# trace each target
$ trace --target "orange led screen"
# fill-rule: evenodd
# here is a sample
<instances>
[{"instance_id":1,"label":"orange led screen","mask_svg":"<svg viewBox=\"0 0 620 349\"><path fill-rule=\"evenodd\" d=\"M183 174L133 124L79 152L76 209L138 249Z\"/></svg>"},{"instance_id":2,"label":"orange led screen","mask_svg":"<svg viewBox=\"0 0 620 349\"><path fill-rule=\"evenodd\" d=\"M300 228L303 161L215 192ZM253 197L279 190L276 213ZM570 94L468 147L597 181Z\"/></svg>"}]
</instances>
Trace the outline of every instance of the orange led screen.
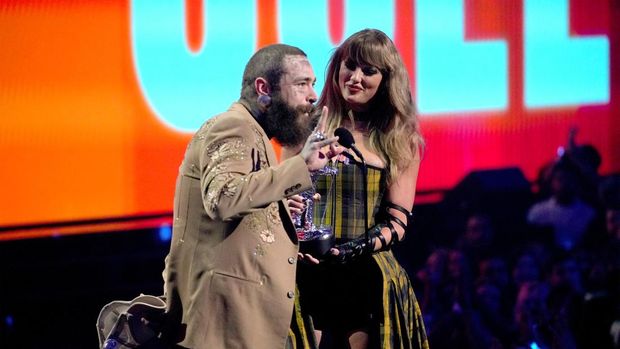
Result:
<instances>
[{"instance_id":1,"label":"orange led screen","mask_svg":"<svg viewBox=\"0 0 620 349\"><path fill-rule=\"evenodd\" d=\"M602 173L620 171L620 7L611 0L522 1L470 0L322 1L307 3L280 0L230 1L85 1L5 0L0 3L0 196L0 228L171 212L176 173L193 128L237 99L242 65L256 49L270 43L283 42L298 45L308 53L320 81L331 49L351 33L364 27L378 27L393 37L409 70L427 147L418 184L419 191L451 188L470 170L517 166L532 180L538 170L565 142L570 126L579 128L577 142L594 144L603 156Z\"/></svg>"}]
</instances>

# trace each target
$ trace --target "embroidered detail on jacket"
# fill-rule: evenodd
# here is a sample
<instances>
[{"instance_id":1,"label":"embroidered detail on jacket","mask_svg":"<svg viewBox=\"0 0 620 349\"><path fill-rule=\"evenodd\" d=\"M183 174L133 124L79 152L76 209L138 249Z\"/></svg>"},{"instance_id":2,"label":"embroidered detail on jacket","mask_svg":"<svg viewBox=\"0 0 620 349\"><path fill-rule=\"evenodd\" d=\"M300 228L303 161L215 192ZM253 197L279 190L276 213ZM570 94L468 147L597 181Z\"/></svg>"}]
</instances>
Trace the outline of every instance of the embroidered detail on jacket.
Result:
<instances>
[{"instance_id":1,"label":"embroidered detail on jacket","mask_svg":"<svg viewBox=\"0 0 620 349\"><path fill-rule=\"evenodd\" d=\"M279 214L279 210L278 205L277 203L271 203L265 210L265 215L267 219L268 224L273 225L278 225L282 223L281 218Z\"/></svg>"},{"instance_id":2,"label":"embroidered detail on jacket","mask_svg":"<svg viewBox=\"0 0 620 349\"><path fill-rule=\"evenodd\" d=\"M267 154L267 152L265 148L265 143L263 140L263 132L256 127L254 125L252 128L254 132L256 137L255 140L255 146L258 150L257 152L260 154ZM266 156L261 156L258 160L259 160L260 168L265 168L269 166Z\"/></svg>"},{"instance_id":3,"label":"embroidered detail on jacket","mask_svg":"<svg viewBox=\"0 0 620 349\"><path fill-rule=\"evenodd\" d=\"M216 162L232 160L243 160L247 152L248 148L246 144L243 139L239 138L230 138L225 140L221 142L210 144L207 150L207 155L210 159L211 162Z\"/></svg>"},{"instance_id":4,"label":"embroidered detail on jacket","mask_svg":"<svg viewBox=\"0 0 620 349\"><path fill-rule=\"evenodd\" d=\"M217 209L221 195L225 195L229 197L233 195L227 187L228 182L236 180L233 174L224 172L216 176L207 176L213 178L209 185L209 189L207 193L206 198L207 203L206 205L208 210L213 210ZM236 187L232 190L236 190Z\"/></svg>"},{"instance_id":5,"label":"embroidered detail on jacket","mask_svg":"<svg viewBox=\"0 0 620 349\"><path fill-rule=\"evenodd\" d=\"M233 179L224 184L224 186L222 190L222 194L228 197L232 197L236 195L237 190L240 184L243 180L240 178L233 178Z\"/></svg>"},{"instance_id":6,"label":"embroidered detail on jacket","mask_svg":"<svg viewBox=\"0 0 620 349\"><path fill-rule=\"evenodd\" d=\"M260 236L263 241L269 244L273 243L275 240L275 236L273 232L269 230L263 230L262 232L261 230Z\"/></svg>"},{"instance_id":7,"label":"embroidered detail on jacket","mask_svg":"<svg viewBox=\"0 0 620 349\"><path fill-rule=\"evenodd\" d=\"M258 234L259 242L257 246L254 250L253 254L257 256L263 256L267 254L269 246L276 241L276 231L281 228L281 219L279 215L278 203L272 203L265 208L259 211L254 212L245 217L243 221L249 231Z\"/></svg>"},{"instance_id":8,"label":"embroidered detail on jacket","mask_svg":"<svg viewBox=\"0 0 620 349\"><path fill-rule=\"evenodd\" d=\"M192 138L192 142L199 140L204 140L206 137L206 133L210 130L217 118L212 118L205 122L196 133L194 137Z\"/></svg>"},{"instance_id":9,"label":"embroidered detail on jacket","mask_svg":"<svg viewBox=\"0 0 620 349\"><path fill-rule=\"evenodd\" d=\"M261 256L261 257L265 255L266 253L262 243L261 245L260 242L255 248L255 250L253 254L256 256Z\"/></svg>"},{"instance_id":10,"label":"embroidered detail on jacket","mask_svg":"<svg viewBox=\"0 0 620 349\"><path fill-rule=\"evenodd\" d=\"M239 138L228 138L223 141L211 144L207 147L206 154L209 159L205 170L207 173L205 180L208 185L208 191L206 194L206 209L212 211L217 209L220 200L223 195L227 197L232 197L236 194L241 181L247 180L245 178L227 171L231 162L240 161L244 160L249 149L243 139Z\"/></svg>"},{"instance_id":11,"label":"embroidered detail on jacket","mask_svg":"<svg viewBox=\"0 0 620 349\"><path fill-rule=\"evenodd\" d=\"M268 229L266 222L264 218L264 214L262 210L261 211L257 211L248 215L244 220L246 223L250 231L255 232L260 232L264 230Z\"/></svg>"}]
</instances>

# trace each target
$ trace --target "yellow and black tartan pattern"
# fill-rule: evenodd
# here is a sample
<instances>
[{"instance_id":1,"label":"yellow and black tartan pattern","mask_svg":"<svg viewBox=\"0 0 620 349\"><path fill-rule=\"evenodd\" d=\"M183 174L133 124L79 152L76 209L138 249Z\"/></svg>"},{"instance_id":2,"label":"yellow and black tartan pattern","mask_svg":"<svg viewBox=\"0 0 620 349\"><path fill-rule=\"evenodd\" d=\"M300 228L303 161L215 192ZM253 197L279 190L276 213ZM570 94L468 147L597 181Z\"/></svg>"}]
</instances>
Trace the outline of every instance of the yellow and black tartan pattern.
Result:
<instances>
[{"instance_id":1,"label":"yellow and black tartan pattern","mask_svg":"<svg viewBox=\"0 0 620 349\"><path fill-rule=\"evenodd\" d=\"M406 271L400 266L391 251L384 251L372 255L381 270L383 281L383 319L380 330L380 349L386 349L398 348L405 349L428 349L429 345L421 311Z\"/></svg>"},{"instance_id":2,"label":"yellow and black tartan pattern","mask_svg":"<svg viewBox=\"0 0 620 349\"><path fill-rule=\"evenodd\" d=\"M300 294L298 289L296 287L296 296L295 298L293 315L285 349L316 349L318 346L315 340L314 329L311 318L307 314L303 314L300 305Z\"/></svg>"},{"instance_id":3,"label":"yellow and black tartan pattern","mask_svg":"<svg viewBox=\"0 0 620 349\"><path fill-rule=\"evenodd\" d=\"M407 273L399 264L391 251L383 251L372 255L381 272L383 284L382 290L383 318L379 331L380 349L430 349L421 311ZM321 223L331 226L337 238L350 239L358 237L365 232L363 209L362 171L358 164L353 161L349 164L337 163L338 173L335 177L321 176L316 183L317 192L321 195L320 203L315 203L314 222L317 226ZM368 203L370 227L374 225L374 217L380 206L387 183L385 170L368 166ZM296 315L295 328L297 346L288 348L316 348L310 318L299 311L298 302L296 302ZM300 332L311 337L302 341Z\"/></svg>"},{"instance_id":4,"label":"yellow and black tartan pattern","mask_svg":"<svg viewBox=\"0 0 620 349\"><path fill-rule=\"evenodd\" d=\"M348 240L358 237L365 233L364 211L363 172L360 166L353 162L348 165L338 161L335 166L338 170L337 176L320 176L317 180L315 186L316 190L321 196L321 200L314 204L313 221L316 226L323 225L331 226L336 238ZM368 177L368 206L369 228L374 224L374 216L380 205L386 183L385 171L368 165L367 169Z\"/></svg>"}]
</instances>

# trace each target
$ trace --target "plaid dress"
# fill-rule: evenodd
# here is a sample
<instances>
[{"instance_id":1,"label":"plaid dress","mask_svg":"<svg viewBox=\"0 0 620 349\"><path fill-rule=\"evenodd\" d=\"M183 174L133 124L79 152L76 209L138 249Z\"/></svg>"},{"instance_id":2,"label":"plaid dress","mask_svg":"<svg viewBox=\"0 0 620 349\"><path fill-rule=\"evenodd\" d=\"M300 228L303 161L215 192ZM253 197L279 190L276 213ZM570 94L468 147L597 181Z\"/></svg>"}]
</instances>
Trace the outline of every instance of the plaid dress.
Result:
<instances>
[{"instance_id":1,"label":"plaid dress","mask_svg":"<svg viewBox=\"0 0 620 349\"><path fill-rule=\"evenodd\" d=\"M294 344L288 348L316 348L311 328L314 319L317 328L328 331L334 326L364 317L366 312L370 313L372 327L370 330L371 348L428 348L428 343L420 309L407 274L397 261L391 251L373 253L372 257L343 266L339 265L299 266L298 270L299 300L297 304L291 334ZM315 225L330 225L340 243L360 236L365 233L362 172L355 162L348 164L338 162L338 172L337 176L322 176L317 180L316 189L321 195L321 201L316 203L313 215ZM382 169L368 166L368 214L370 228L374 225L374 217L379 208L387 185L386 172ZM343 319L337 313L350 314Z\"/></svg>"},{"instance_id":2,"label":"plaid dress","mask_svg":"<svg viewBox=\"0 0 620 349\"><path fill-rule=\"evenodd\" d=\"M366 227L364 220L364 211L363 172L361 168L353 163L347 165L341 162L337 162L336 167L338 171L336 176L319 176L315 185L316 190L321 196L321 200L315 203L313 219L316 225L326 225L331 227L337 239L348 240L356 238L365 233ZM374 224L374 217L379 208L386 186L386 177L383 170L372 166L367 166L367 185L369 228Z\"/></svg>"}]
</instances>

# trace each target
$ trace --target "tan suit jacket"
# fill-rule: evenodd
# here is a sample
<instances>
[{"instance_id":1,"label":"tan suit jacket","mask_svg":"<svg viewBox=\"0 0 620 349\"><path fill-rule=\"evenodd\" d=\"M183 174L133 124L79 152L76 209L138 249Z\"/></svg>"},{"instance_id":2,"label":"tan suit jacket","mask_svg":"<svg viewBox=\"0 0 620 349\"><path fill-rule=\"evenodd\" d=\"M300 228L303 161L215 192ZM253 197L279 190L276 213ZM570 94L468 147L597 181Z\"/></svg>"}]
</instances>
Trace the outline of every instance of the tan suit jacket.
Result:
<instances>
[{"instance_id":1,"label":"tan suit jacket","mask_svg":"<svg viewBox=\"0 0 620 349\"><path fill-rule=\"evenodd\" d=\"M173 238L164 273L168 312L185 326L184 340L180 344L185 347L195 349L230 349L234 348L271 349L284 348L293 310L298 242L288 209L283 201L285 197L311 188L311 181L305 162L299 155L278 164L271 144L264 131L243 105L235 102L228 111L209 120L197 131L188 146L178 175L174 204Z\"/></svg>"}]
</instances>

